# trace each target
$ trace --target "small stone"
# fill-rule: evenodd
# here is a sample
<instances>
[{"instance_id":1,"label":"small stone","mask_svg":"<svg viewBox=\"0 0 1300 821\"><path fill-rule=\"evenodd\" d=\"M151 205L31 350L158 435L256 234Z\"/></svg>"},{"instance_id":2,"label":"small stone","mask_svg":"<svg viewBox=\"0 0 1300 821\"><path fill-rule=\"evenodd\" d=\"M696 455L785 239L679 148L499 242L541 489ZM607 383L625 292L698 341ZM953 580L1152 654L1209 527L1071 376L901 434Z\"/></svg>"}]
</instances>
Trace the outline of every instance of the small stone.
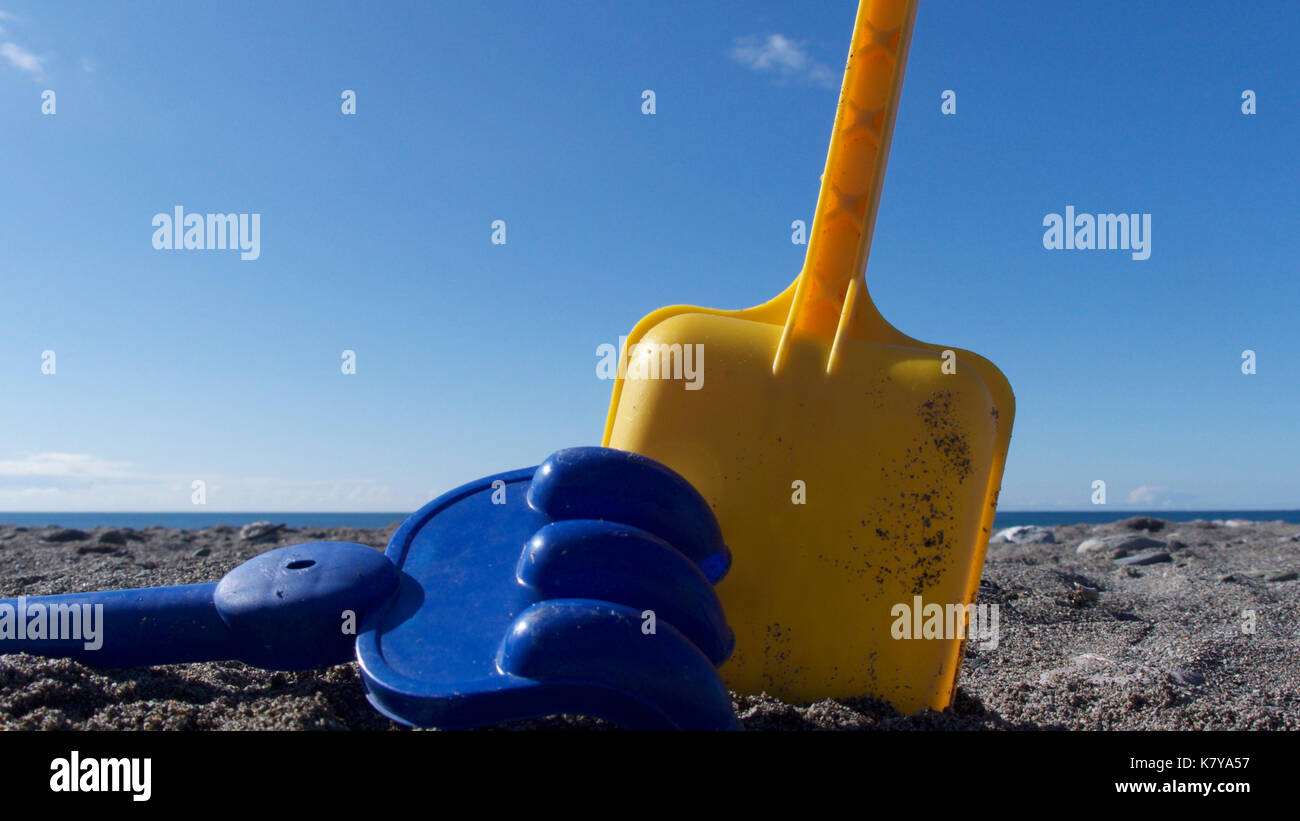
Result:
<instances>
[{"instance_id":1,"label":"small stone","mask_svg":"<svg viewBox=\"0 0 1300 821\"><path fill-rule=\"evenodd\" d=\"M1006 528L997 534L992 541L996 543L1006 542L1020 544L1056 544L1055 535L1050 528L1028 525Z\"/></svg>"},{"instance_id":2,"label":"small stone","mask_svg":"<svg viewBox=\"0 0 1300 821\"><path fill-rule=\"evenodd\" d=\"M100 534L97 540L100 544L124 545L126 541L126 535L119 530L109 530Z\"/></svg>"},{"instance_id":3,"label":"small stone","mask_svg":"<svg viewBox=\"0 0 1300 821\"><path fill-rule=\"evenodd\" d=\"M1264 582L1279 582L1292 581L1300 578L1300 574L1295 571L1285 571L1268 574L1264 578Z\"/></svg>"},{"instance_id":4,"label":"small stone","mask_svg":"<svg viewBox=\"0 0 1300 821\"><path fill-rule=\"evenodd\" d=\"M1140 550L1154 548L1163 549L1167 547L1166 542L1140 535L1122 534L1111 535L1089 538L1081 543L1075 551L1079 554L1084 554L1104 552L1120 552L1126 554Z\"/></svg>"},{"instance_id":5,"label":"small stone","mask_svg":"<svg viewBox=\"0 0 1300 821\"><path fill-rule=\"evenodd\" d=\"M266 521L247 524L239 530L239 537L240 541L256 542L265 541L276 537L286 524L273 524Z\"/></svg>"},{"instance_id":6,"label":"small stone","mask_svg":"<svg viewBox=\"0 0 1300 821\"><path fill-rule=\"evenodd\" d=\"M193 551L191 554L191 557L198 558L205 557L211 554L211 549L207 547L203 547Z\"/></svg>"},{"instance_id":7,"label":"small stone","mask_svg":"<svg viewBox=\"0 0 1300 821\"><path fill-rule=\"evenodd\" d=\"M1141 566L1162 563L1171 562L1172 559L1169 553L1162 551L1155 551L1139 554L1131 555L1120 558L1114 560L1117 565L1124 566Z\"/></svg>"},{"instance_id":8,"label":"small stone","mask_svg":"<svg viewBox=\"0 0 1300 821\"><path fill-rule=\"evenodd\" d=\"M80 545L76 548L76 553L81 555L90 554L111 554L115 553L120 549L120 545L94 543L96 544Z\"/></svg>"},{"instance_id":9,"label":"small stone","mask_svg":"<svg viewBox=\"0 0 1300 821\"><path fill-rule=\"evenodd\" d=\"M1227 573L1221 575L1217 577L1217 581L1226 583L1227 582L1232 582L1237 581L1237 576L1233 573Z\"/></svg>"},{"instance_id":10,"label":"small stone","mask_svg":"<svg viewBox=\"0 0 1300 821\"><path fill-rule=\"evenodd\" d=\"M85 540L89 538L88 534L80 530L68 528L55 528L42 535L43 541L54 543L60 543Z\"/></svg>"},{"instance_id":11,"label":"small stone","mask_svg":"<svg viewBox=\"0 0 1300 821\"><path fill-rule=\"evenodd\" d=\"M1180 669L1175 669L1169 675L1172 680L1176 683L1191 686L1203 684L1205 680L1203 675L1195 671Z\"/></svg>"},{"instance_id":12,"label":"small stone","mask_svg":"<svg viewBox=\"0 0 1300 821\"><path fill-rule=\"evenodd\" d=\"M1122 520L1116 524L1131 530L1143 530L1151 532L1157 532L1165 528L1166 522L1162 520L1145 516L1136 516L1128 519Z\"/></svg>"},{"instance_id":13,"label":"small stone","mask_svg":"<svg viewBox=\"0 0 1300 821\"><path fill-rule=\"evenodd\" d=\"M1099 589L1074 582L1073 587L1067 597L1068 602L1076 607L1080 607L1098 600L1099 596Z\"/></svg>"}]
</instances>

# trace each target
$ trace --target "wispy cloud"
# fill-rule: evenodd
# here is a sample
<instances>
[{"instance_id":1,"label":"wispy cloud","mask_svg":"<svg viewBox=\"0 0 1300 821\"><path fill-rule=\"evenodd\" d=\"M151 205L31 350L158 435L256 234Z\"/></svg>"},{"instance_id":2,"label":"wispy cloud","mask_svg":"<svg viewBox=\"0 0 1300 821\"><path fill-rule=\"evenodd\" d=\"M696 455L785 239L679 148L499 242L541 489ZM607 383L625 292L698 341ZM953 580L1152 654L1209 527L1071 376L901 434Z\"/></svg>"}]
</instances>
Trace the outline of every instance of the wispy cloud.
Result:
<instances>
[{"instance_id":1,"label":"wispy cloud","mask_svg":"<svg viewBox=\"0 0 1300 821\"><path fill-rule=\"evenodd\" d=\"M12 66L27 73L40 75L44 71L43 58L37 56L31 52L12 42L4 42L0 47L0 57L4 57Z\"/></svg>"},{"instance_id":2,"label":"wispy cloud","mask_svg":"<svg viewBox=\"0 0 1300 821\"><path fill-rule=\"evenodd\" d=\"M200 472L189 476L148 473L129 462L107 460L88 454L46 452L0 461L0 510L82 510L89 511L122 510L176 511L233 510L404 510L424 503L424 499L399 498L390 486L372 479L327 479L221 475ZM204 481L208 508L191 504L195 479Z\"/></svg>"},{"instance_id":3,"label":"wispy cloud","mask_svg":"<svg viewBox=\"0 0 1300 821\"><path fill-rule=\"evenodd\" d=\"M1144 485L1132 490L1129 495L1128 500L1130 504L1154 504L1162 495L1166 489L1165 487Z\"/></svg>"},{"instance_id":4,"label":"wispy cloud","mask_svg":"<svg viewBox=\"0 0 1300 821\"><path fill-rule=\"evenodd\" d=\"M765 36L753 35L735 38L729 56L737 63L755 72L772 74L787 80L807 83L827 88L835 88L838 75L826 65L812 58L803 43L777 33Z\"/></svg>"},{"instance_id":5,"label":"wispy cloud","mask_svg":"<svg viewBox=\"0 0 1300 821\"><path fill-rule=\"evenodd\" d=\"M37 55L18 43L7 40L0 44L0 56L13 67L34 77L39 78L45 73L45 58ZM13 14L0 10L0 22L17 22L18 18ZM6 34L6 28L0 25L0 34Z\"/></svg>"},{"instance_id":6,"label":"wispy cloud","mask_svg":"<svg viewBox=\"0 0 1300 821\"><path fill-rule=\"evenodd\" d=\"M27 456L19 459L0 460L0 483L8 484L16 481L37 480L73 481L93 481L97 479L122 479L134 476L130 463L106 461L87 454L79 454L55 452L47 452Z\"/></svg>"},{"instance_id":7,"label":"wispy cloud","mask_svg":"<svg viewBox=\"0 0 1300 821\"><path fill-rule=\"evenodd\" d=\"M1197 498L1195 494L1182 491L1172 490L1163 486L1142 485L1129 492L1128 501L1130 505L1140 505L1150 508L1161 508L1184 507L1188 506L1195 502Z\"/></svg>"}]
</instances>

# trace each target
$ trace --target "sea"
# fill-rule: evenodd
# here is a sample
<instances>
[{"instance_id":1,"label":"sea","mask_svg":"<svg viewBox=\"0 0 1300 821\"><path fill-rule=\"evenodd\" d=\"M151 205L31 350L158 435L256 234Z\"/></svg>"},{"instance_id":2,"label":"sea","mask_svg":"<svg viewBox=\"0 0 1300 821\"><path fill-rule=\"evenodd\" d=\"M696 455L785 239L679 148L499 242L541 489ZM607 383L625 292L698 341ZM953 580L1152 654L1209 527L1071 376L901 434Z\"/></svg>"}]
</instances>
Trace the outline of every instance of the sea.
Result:
<instances>
[{"instance_id":1,"label":"sea","mask_svg":"<svg viewBox=\"0 0 1300 821\"><path fill-rule=\"evenodd\" d=\"M200 529L221 524L239 527L253 522L268 521L297 528L318 527L347 527L363 529L378 529L404 520L410 514L401 512L316 513L308 512L186 512L178 513L156 512L62 512L0 512L0 524L31 527L54 526L82 529L105 527L141 529L152 526L180 529ZM998 511L995 521L995 529L1024 525L1051 526L1077 524L1101 524L1141 515L1173 521L1244 519L1254 521L1282 521L1300 525L1300 510L1190 510L1186 511L1102 510L1091 509L1078 511Z\"/></svg>"}]
</instances>

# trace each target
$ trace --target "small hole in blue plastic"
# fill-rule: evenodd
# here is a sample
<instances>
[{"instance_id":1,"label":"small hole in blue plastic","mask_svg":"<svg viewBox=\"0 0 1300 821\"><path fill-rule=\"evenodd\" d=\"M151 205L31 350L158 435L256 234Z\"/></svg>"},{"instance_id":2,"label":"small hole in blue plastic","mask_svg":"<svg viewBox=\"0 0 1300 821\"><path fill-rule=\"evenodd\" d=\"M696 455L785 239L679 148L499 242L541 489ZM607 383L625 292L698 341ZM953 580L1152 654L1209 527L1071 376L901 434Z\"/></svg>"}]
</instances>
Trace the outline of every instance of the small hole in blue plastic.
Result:
<instances>
[{"instance_id":1,"label":"small hole in blue plastic","mask_svg":"<svg viewBox=\"0 0 1300 821\"><path fill-rule=\"evenodd\" d=\"M286 568L292 570L302 570L312 567L316 563L315 560L305 559L301 559L290 562L286 566Z\"/></svg>"}]
</instances>

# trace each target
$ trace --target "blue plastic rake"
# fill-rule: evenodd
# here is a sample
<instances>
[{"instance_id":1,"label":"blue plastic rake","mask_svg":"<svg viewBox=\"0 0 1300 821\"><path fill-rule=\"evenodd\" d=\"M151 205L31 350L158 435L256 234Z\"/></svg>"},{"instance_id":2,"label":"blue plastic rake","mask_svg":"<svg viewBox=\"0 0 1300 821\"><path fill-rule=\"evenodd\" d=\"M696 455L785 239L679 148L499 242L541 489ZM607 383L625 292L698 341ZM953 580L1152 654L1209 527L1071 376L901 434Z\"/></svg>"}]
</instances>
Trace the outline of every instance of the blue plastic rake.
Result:
<instances>
[{"instance_id":1,"label":"blue plastic rake","mask_svg":"<svg viewBox=\"0 0 1300 821\"><path fill-rule=\"evenodd\" d=\"M267 669L303 671L358 660L368 699L382 713L403 724L458 729L557 714L582 714L607 719L629 729L736 729L739 725L716 669L729 655L734 641L713 588L729 567L730 557L713 514L701 496L680 476L646 457L600 447L557 451L538 467L489 476L442 495L408 518L394 534L384 554L354 543L316 542L274 549L245 562L216 583L0 600L0 629L7 614L22 621L24 636L0 640L0 651L64 657L108 668L232 660ZM67 631L102 604L98 648ZM26 630L44 619L45 629Z\"/></svg>"}]
</instances>

